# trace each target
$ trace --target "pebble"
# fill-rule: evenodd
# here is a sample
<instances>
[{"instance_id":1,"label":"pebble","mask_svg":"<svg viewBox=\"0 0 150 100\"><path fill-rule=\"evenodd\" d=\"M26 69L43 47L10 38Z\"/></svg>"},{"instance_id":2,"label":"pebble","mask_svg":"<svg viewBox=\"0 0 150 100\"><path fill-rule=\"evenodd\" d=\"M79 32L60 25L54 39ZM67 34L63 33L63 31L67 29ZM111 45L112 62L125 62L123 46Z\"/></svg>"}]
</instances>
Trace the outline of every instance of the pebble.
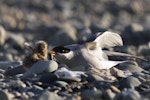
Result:
<instances>
[{"instance_id":1,"label":"pebble","mask_svg":"<svg viewBox=\"0 0 150 100\"><path fill-rule=\"evenodd\" d=\"M135 90L129 89L125 89L123 92L123 100L141 100L142 99L139 93Z\"/></svg>"},{"instance_id":2,"label":"pebble","mask_svg":"<svg viewBox=\"0 0 150 100\"><path fill-rule=\"evenodd\" d=\"M72 28L72 26L68 24L65 24L61 26L63 27L63 28L59 30L59 31L54 34L54 36L50 37L49 36L48 43L49 44L53 45L51 46L65 45L75 43L77 40L76 34L76 30L75 30L73 26ZM64 38L61 38L62 37Z\"/></svg>"},{"instance_id":3,"label":"pebble","mask_svg":"<svg viewBox=\"0 0 150 100\"><path fill-rule=\"evenodd\" d=\"M139 67L137 63L132 61L132 62L125 63L120 66L116 67L121 70L127 71L127 70L133 73L134 72L141 72L145 69L143 69L140 67Z\"/></svg>"},{"instance_id":4,"label":"pebble","mask_svg":"<svg viewBox=\"0 0 150 100\"><path fill-rule=\"evenodd\" d=\"M131 24L128 26L127 26L125 30L126 30L133 33L140 32L144 31L144 30L143 26L137 23L133 23Z\"/></svg>"},{"instance_id":5,"label":"pebble","mask_svg":"<svg viewBox=\"0 0 150 100\"><path fill-rule=\"evenodd\" d=\"M86 78L89 82L98 81L103 81L105 80L101 77L97 75L93 74L88 74L88 77Z\"/></svg>"},{"instance_id":6,"label":"pebble","mask_svg":"<svg viewBox=\"0 0 150 100\"><path fill-rule=\"evenodd\" d=\"M4 44L6 40L6 31L3 26L0 25L0 45L4 45Z\"/></svg>"},{"instance_id":7,"label":"pebble","mask_svg":"<svg viewBox=\"0 0 150 100\"><path fill-rule=\"evenodd\" d=\"M32 67L26 72L24 74L22 78L28 78L29 77L34 75L32 74L39 74L47 72L47 73L50 72L55 72L53 71L57 70L58 66L57 62L56 62L52 60L41 60L43 61L39 61L32 65Z\"/></svg>"},{"instance_id":8,"label":"pebble","mask_svg":"<svg viewBox=\"0 0 150 100\"><path fill-rule=\"evenodd\" d=\"M56 86L61 87L65 87L69 85L67 82L61 81L55 81L53 84Z\"/></svg>"},{"instance_id":9,"label":"pebble","mask_svg":"<svg viewBox=\"0 0 150 100\"><path fill-rule=\"evenodd\" d=\"M82 100L101 100L102 98L102 92L101 91L96 89L93 89L89 90L91 89L87 89L81 92L81 96Z\"/></svg>"},{"instance_id":10,"label":"pebble","mask_svg":"<svg viewBox=\"0 0 150 100\"><path fill-rule=\"evenodd\" d=\"M36 85L33 85L33 87L27 91L32 92L35 94L35 95L40 94L45 90L41 87Z\"/></svg>"},{"instance_id":11,"label":"pebble","mask_svg":"<svg viewBox=\"0 0 150 100\"><path fill-rule=\"evenodd\" d=\"M6 34L8 35L7 43L8 41L9 43L14 49L19 50L23 49L24 47L25 40L22 35L18 35L11 33ZM18 41L19 41L19 42L18 43Z\"/></svg>"},{"instance_id":12,"label":"pebble","mask_svg":"<svg viewBox=\"0 0 150 100\"><path fill-rule=\"evenodd\" d=\"M114 93L109 89L107 89L104 93L103 95L104 99L105 100L113 100L113 98L114 98L116 94Z\"/></svg>"},{"instance_id":13,"label":"pebble","mask_svg":"<svg viewBox=\"0 0 150 100\"><path fill-rule=\"evenodd\" d=\"M43 74L40 78L39 81L43 82L44 83L51 83L57 80L58 80L59 76L55 74L51 73L45 73L47 74Z\"/></svg>"},{"instance_id":14,"label":"pebble","mask_svg":"<svg viewBox=\"0 0 150 100\"><path fill-rule=\"evenodd\" d=\"M6 76L16 76L14 75L25 73L25 70L23 66L21 64L20 66L7 70L5 73Z\"/></svg>"},{"instance_id":15,"label":"pebble","mask_svg":"<svg viewBox=\"0 0 150 100\"><path fill-rule=\"evenodd\" d=\"M149 56L150 54L150 48L146 48L148 49L142 49L140 53L145 56Z\"/></svg>"},{"instance_id":16,"label":"pebble","mask_svg":"<svg viewBox=\"0 0 150 100\"><path fill-rule=\"evenodd\" d=\"M133 89L141 84L141 82L136 78L132 76L126 78L124 78L119 81L119 85L121 85L119 87L121 90L125 88L129 88Z\"/></svg>"},{"instance_id":17,"label":"pebble","mask_svg":"<svg viewBox=\"0 0 150 100\"><path fill-rule=\"evenodd\" d=\"M22 62L16 61L0 61L0 69L2 69L6 70L11 66L16 67L22 64Z\"/></svg>"},{"instance_id":18,"label":"pebble","mask_svg":"<svg viewBox=\"0 0 150 100\"><path fill-rule=\"evenodd\" d=\"M6 91L2 90L0 90L0 99L3 100L11 100L13 96L14 95L12 95Z\"/></svg>"},{"instance_id":19,"label":"pebble","mask_svg":"<svg viewBox=\"0 0 150 100\"><path fill-rule=\"evenodd\" d=\"M46 91L45 91L39 95L36 99L37 100L64 100L64 98L59 96L56 94L52 92Z\"/></svg>"}]
</instances>

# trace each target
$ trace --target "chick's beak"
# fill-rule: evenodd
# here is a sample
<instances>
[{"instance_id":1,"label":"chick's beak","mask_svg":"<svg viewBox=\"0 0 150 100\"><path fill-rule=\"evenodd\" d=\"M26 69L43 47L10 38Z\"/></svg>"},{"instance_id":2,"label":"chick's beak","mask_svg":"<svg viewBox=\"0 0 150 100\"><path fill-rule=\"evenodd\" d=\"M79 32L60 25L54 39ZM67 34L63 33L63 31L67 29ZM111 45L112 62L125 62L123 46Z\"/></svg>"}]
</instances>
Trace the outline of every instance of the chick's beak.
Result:
<instances>
[{"instance_id":1,"label":"chick's beak","mask_svg":"<svg viewBox=\"0 0 150 100\"><path fill-rule=\"evenodd\" d=\"M50 54L53 56L57 55L57 51L56 53L53 49L52 51L51 49Z\"/></svg>"}]
</instances>

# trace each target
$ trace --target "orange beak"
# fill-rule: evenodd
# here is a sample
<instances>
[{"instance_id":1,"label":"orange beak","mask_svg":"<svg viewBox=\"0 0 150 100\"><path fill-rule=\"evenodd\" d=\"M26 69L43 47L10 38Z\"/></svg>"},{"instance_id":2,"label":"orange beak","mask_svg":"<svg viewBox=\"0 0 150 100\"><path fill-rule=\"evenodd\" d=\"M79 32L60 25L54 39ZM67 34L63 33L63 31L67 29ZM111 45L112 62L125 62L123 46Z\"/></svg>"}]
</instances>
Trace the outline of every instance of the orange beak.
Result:
<instances>
[{"instance_id":1,"label":"orange beak","mask_svg":"<svg viewBox=\"0 0 150 100\"><path fill-rule=\"evenodd\" d=\"M53 56L57 55L57 51L56 53L53 49L52 51L51 49L50 54Z\"/></svg>"}]
</instances>

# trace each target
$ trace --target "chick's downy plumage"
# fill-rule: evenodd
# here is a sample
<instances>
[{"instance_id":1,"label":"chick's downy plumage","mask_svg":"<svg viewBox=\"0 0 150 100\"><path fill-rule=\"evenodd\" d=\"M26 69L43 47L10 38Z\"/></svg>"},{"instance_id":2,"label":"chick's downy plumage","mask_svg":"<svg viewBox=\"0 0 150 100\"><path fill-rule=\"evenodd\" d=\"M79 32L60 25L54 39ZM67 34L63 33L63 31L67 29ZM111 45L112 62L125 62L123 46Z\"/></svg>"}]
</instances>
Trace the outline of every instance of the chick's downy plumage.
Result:
<instances>
[{"instance_id":1,"label":"chick's downy plumage","mask_svg":"<svg viewBox=\"0 0 150 100\"><path fill-rule=\"evenodd\" d=\"M108 55L115 55L119 54L119 56L136 57L128 54L114 52L103 50L101 49L106 48L117 46L123 46L123 42L122 39L119 34L107 31L103 33L99 33L95 34L95 39L92 41L88 41L87 43L81 44L75 44L64 46L59 46L54 48L50 51L53 56L61 63L63 63L67 65L68 67L73 68L79 66L83 66L87 68L91 68L108 69L118 64L123 63L128 61L112 61L108 59Z\"/></svg>"},{"instance_id":2,"label":"chick's downy plumage","mask_svg":"<svg viewBox=\"0 0 150 100\"><path fill-rule=\"evenodd\" d=\"M28 70L35 62L42 60L48 60L49 59L48 52L48 46L46 42L44 41L37 41L35 44L35 46L31 46L31 44L27 43L25 43L25 46L31 50L31 53L27 54L28 55L24 58L23 62L24 68Z\"/></svg>"}]
</instances>

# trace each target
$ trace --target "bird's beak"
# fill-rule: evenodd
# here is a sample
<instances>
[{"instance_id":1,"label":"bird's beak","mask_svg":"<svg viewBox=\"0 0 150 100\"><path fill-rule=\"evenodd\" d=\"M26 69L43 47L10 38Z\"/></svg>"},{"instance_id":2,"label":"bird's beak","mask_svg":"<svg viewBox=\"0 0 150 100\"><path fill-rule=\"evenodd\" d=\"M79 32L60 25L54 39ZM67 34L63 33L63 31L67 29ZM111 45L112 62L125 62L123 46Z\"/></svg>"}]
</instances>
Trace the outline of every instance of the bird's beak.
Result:
<instances>
[{"instance_id":1,"label":"bird's beak","mask_svg":"<svg viewBox=\"0 0 150 100\"><path fill-rule=\"evenodd\" d=\"M50 54L53 56L57 55L57 54L53 49L52 51L51 49Z\"/></svg>"}]
</instances>

